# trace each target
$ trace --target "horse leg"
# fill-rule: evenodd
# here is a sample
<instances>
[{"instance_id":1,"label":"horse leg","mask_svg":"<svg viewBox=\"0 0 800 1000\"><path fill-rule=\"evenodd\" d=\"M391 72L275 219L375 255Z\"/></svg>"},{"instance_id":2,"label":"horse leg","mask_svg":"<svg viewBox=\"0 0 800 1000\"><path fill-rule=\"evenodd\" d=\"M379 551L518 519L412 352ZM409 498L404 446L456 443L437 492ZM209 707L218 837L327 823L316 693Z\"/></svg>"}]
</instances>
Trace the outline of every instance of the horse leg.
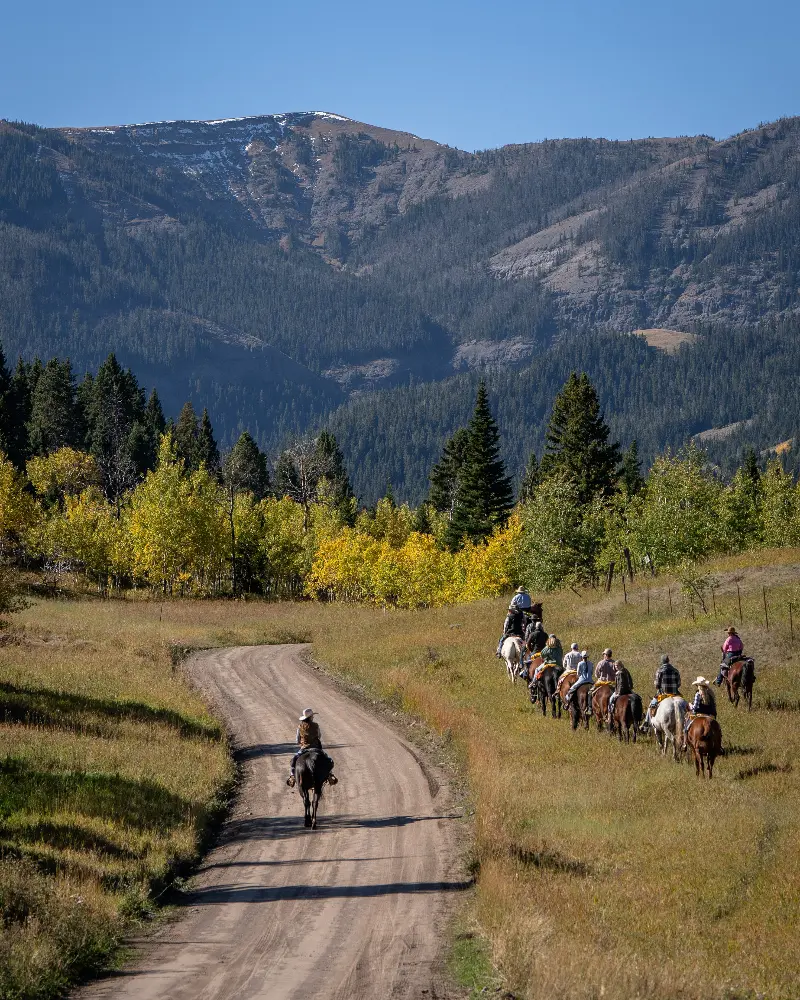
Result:
<instances>
[{"instance_id":1,"label":"horse leg","mask_svg":"<svg viewBox=\"0 0 800 1000\"><path fill-rule=\"evenodd\" d=\"M312 810L311 819L311 825L312 829L316 829L317 825L317 811L319 800L319 789L315 786L311 809Z\"/></svg>"},{"instance_id":2,"label":"horse leg","mask_svg":"<svg viewBox=\"0 0 800 1000\"><path fill-rule=\"evenodd\" d=\"M543 717L546 717L547 713L547 702L548 700L546 687L542 685L539 690L539 698L541 702Z\"/></svg>"},{"instance_id":3,"label":"horse leg","mask_svg":"<svg viewBox=\"0 0 800 1000\"><path fill-rule=\"evenodd\" d=\"M713 766L715 759L714 753L710 753L707 758L708 776L709 780L713 779L712 778Z\"/></svg>"},{"instance_id":4,"label":"horse leg","mask_svg":"<svg viewBox=\"0 0 800 1000\"><path fill-rule=\"evenodd\" d=\"M304 787L303 792L303 798L305 814L304 821L304 827L311 827L311 805L308 791Z\"/></svg>"}]
</instances>

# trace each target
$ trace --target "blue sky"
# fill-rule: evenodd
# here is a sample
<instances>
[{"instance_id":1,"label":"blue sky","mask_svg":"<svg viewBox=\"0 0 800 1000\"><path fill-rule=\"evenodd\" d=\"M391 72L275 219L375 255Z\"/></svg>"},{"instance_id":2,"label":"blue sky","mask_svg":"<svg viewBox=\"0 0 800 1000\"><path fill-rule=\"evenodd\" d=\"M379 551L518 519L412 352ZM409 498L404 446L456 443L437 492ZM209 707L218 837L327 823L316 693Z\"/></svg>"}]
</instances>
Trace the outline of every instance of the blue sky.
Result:
<instances>
[{"instance_id":1,"label":"blue sky","mask_svg":"<svg viewBox=\"0 0 800 1000\"><path fill-rule=\"evenodd\" d=\"M102 0L7 0L3 5L3 39L0 63L0 116L51 125L96 125L182 118L217 118L299 110L328 110L377 125L406 130L469 150L550 137L600 135L611 138L704 133L720 137L783 115L800 114L800 4L795 0L648 0L609 2L517 0L408 0L404 5L356 0L285 2L242 0Z\"/></svg>"}]
</instances>

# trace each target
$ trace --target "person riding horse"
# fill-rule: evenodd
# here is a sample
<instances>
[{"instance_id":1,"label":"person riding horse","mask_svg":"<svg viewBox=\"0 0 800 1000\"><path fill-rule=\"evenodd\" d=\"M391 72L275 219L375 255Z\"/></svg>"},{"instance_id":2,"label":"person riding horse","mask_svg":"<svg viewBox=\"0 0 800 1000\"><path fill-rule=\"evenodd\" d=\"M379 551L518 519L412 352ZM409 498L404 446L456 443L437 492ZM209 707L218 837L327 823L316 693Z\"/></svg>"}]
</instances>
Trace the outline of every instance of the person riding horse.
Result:
<instances>
[{"instance_id":1,"label":"person riding horse","mask_svg":"<svg viewBox=\"0 0 800 1000\"><path fill-rule=\"evenodd\" d=\"M540 675L544 669L551 667L555 667L557 677L561 674L564 655L562 646L560 641L555 634L550 634L545 645L541 651L541 663L536 669L529 683L529 688L532 693L532 701L536 702L536 684Z\"/></svg>"},{"instance_id":2,"label":"person riding horse","mask_svg":"<svg viewBox=\"0 0 800 1000\"><path fill-rule=\"evenodd\" d=\"M524 639L528 616L526 612L531 608L531 597L523 587L518 587L510 604L503 628L503 632L498 643L496 654L499 659L501 655L501 649L504 641L512 635Z\"/></svg>"},{"instance_id":3,"label":"person riding horse","mask_svg":"<svg viewBox=\"0 0 800 1000\"><path fill-rule=\"evenodd\" d=\"M587 697L588 704L591 705L593 696L595 691L600 685L614 682L615 678L615 665L611 648L606 648L603 653L603 658L596 664L594 675L595 683L590 690Z\"/></svg>"},{"instance_id":4,"label":"person riding horse","mask_svg":"<svg viewBox=\"0 0 800 1000\"><path fill-rule=\"evenodd\" d=\"M296 782L295 771L298 758L306 751L314 749L324 752L322 745L321 730L318 724L314 720L314 710L306 707L301 715L297 729L295 742L299 745L299 749L292 758L290 768L292 773L285 783L290 787L295 787ZM333 763L331 759L331 772L326 780L334 786L338 781L333 772Z\"/></svg>"},{"instance_id":5,"label":"person riding horse","mask_svg":"<svg viewBox=\"0 0 800 1000\"><path fill-rule=\"evenodd\" d=\"M577 666L581 659L581 655L577 642L573 642L570 649L565 655L562 662L563 669L562 673L566 674L577 671Z\"/></svg>"},{"instance_id":6,"label":"person riding horse","mask_svg":"<svg viewBox=\"0 0 800 1000\"><path fill-rule=\"evenodd\" d=\"M524 639L527 646L531 653L535 654L540 653L546 644L548 636L543 626L541 621L533 619L528 625L525 631Z\"/></svg>"},{"instance_id":7,"label":"person riding horse","mask_svg":"<svg viewBox=\"0 0 800 1000\"><path fill-rule=\"evenodd\" d=\"M660 666L656 673L654 681L656 695L650 703L650 708L656 708L661 696L680 696L681 675L675 666L671 664L668 654L664 653L661 657Z\"/></svg>"},{"instance_id":8,"label":"person riding horse","mask_svg":"<svg viewBox=\"0 0 800 1000\"><path fill-rule=\"evenodd\" d=\"M621 660L617 660L614 665L615 669L615 689L611 696L608 712L610 721L613 717L614 707L617 699L622 695L631 695L633 692L633 681L630 673Z\"/></svg>"},{"instance_id":9,"label":"person riding horse","mask_svg":"<svg viewBox=\"0 0 800 1000\"><path fill-rule=\"evenodd\" d=\"M721 685L725 676L732 665L739 660L744 658L744 650L743 643L734 626L729 626L727 630L727 636L721 648L723 655L722 663L720 665L718 675L715 681L717 687Z\"/></svg>"},{"instance_id":10,"label":"person riding horse","mask_svg":"<svg viewBox=\"0 0 800 1000\"><path fill-rule=\"evenodd\" d=\"M697 687L697 691L689 708L684 726L684 739L682 749L686 750L686 735L692 722L697 715L703 715L717 718L717 709L715 697L711 689L709 681L704 676L699 676L692 684Z\"/></svg>"},{"instance_id":11,"label":"person riding horse","mask_svg":"<svg viewBox=\"0 0 800 1000\"><path fill-rule=\"evenodd\" d=\"M592 682L594 669L594 666L589 659L587 650L583 650L580 654L580 659L577 665L577 678L568 690L564 700L564 706L568 708L571 699L582 685Z\"/></svg>"}]
</instances>

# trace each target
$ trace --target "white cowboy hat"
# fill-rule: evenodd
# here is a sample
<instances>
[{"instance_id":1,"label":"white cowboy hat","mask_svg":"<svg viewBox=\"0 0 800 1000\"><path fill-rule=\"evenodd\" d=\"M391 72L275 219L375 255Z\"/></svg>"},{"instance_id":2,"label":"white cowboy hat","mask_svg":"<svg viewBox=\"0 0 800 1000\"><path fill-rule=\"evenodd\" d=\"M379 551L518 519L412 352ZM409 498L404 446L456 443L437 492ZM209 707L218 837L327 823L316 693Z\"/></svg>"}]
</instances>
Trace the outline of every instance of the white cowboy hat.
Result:
<instances>
[{"instance_id":1,"label":"white cowboy hat","mask_svg":"<svg viewBox=\"0 0 800 1000\"><path fill-rule=\"evenodd\" d=\"M581 652L581 656L583 657L587 657L588 655L588 651L586 650L582 650Z\"/></svg>"},{"instance_id":2,"label":"white cowboy hat","mask_svg":"<svg viewBox=\"0 0 800 1000\"><path fill-rule=\"evenodd\" d=\"M571 645L571 650L578 651L578 646L577 642L573 642Z\"/></svg>"},{"instance_id":3,"label":"white cowboy hat","mask_svg":"<svg viewBox=\"0 0 800 1000\"><path fill-rule=\"evenodd\" d=\"M519 594L527 592L523 586L520 586L516 589L515 593Z\"/></svg>"},{"instance_id":4,"label":"white cowboy hat","mask_svg":"<svg viewBox=\"0 0 800 1000\"><path fill-rule=\"evenodd\" d=\"M692 686L709 686L710 682L706 678L702 676L698 676L698 677L693 683L692 681Z\"/></svg>"},{"instance_id":5,"label":"white cowboy hat","mask_svg":"<svg viewBox=\"0 0 800 1000\"><path fill-rule=\"evenodd\" d=\"M313 718L315 712L310 708L305 708L303 712L299 719L300 722L307 721Z\"/></svg>"}]
</instances>

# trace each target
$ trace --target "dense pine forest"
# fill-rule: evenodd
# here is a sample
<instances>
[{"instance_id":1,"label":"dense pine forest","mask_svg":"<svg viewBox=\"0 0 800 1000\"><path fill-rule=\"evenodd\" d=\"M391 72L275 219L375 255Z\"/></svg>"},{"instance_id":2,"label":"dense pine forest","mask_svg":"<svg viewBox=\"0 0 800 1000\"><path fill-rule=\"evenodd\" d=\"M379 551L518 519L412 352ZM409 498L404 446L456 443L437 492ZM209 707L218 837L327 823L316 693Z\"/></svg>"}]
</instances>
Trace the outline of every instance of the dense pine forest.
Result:
<instances>
[{"instance_id":1,"label":"dense pine forest","mask_svg":"<svg viewBox=\"0 0 800 1000\"><path fill-rule=\"evenodd\" d=\"M797 369L797 290L800 285L800 119L787 119L717 143L705 136L631 141L558 140L469 154L410 136L323 115L296 115L218 123L179 123L92 130L51 130L0 121L0 338L9 359L71 358L74 372L97 371L110 352L176 416L187 399L199 415L206 409L220 445L229 449L246 430L260 449L274 455L304 435L329 427L342 448L356 496L373 504L391 483L398 498L418 505L428 493L427 474L449 436L467 421L481 377L495 402L504 460L517 487L530 452L544 448L547 415L571 370L588 372L614 437L626 449L635 438L646 468L665 448L679 449L698 433L711 461L729 477L752 445L763 464L770 448L797 438L798 405L787 381ZM664 354L629 333L655 326L696 335L674 355ZM796 449L783 460L796 467Z\"/></svg>"}]
</instances>

